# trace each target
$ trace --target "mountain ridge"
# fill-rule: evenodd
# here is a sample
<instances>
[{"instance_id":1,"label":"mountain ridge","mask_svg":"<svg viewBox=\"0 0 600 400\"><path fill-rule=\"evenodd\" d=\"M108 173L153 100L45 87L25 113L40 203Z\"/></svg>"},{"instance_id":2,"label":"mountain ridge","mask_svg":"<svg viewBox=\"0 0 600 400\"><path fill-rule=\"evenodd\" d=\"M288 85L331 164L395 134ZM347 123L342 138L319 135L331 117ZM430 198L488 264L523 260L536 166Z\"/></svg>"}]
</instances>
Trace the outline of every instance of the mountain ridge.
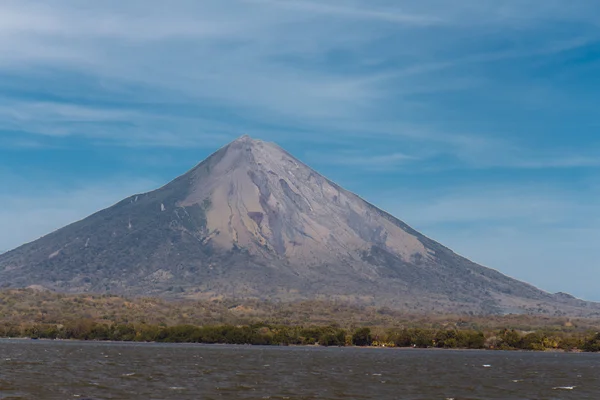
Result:
<instances>
[{"instance_id":1,"label":"mountain ridge","mask_svg":"<svg viewBox=\"0 0 600 400\"><path fill-rule=\"evenodd\" d=\"M321 175L275 144L252 139L245 135L218 150L206 159L172 181L153 191L130 196L110 207L0 256L0 286L9 287L40 285L54 290L70 292L108 292L135 295L149 294L170 297L210 298L237 297L287 301L310 298L327 298L370 303L425 312L534 313L583 315L600 312L600 305L557 294L551 294L473 262L417 231L399 219Z\"/></svg>"}]
</instances>

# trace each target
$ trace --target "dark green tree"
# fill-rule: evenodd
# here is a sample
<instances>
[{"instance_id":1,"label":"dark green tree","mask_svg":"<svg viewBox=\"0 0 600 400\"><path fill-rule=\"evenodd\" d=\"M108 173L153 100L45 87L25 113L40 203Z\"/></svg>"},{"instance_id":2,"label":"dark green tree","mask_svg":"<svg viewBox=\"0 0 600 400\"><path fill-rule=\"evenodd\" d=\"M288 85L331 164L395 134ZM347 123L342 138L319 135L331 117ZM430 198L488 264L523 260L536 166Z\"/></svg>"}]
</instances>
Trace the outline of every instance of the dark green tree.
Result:
<instances>
[{"instance_id":1,"label":"dark green tree","mask_svg":"<svg viewBox=\"0 0 600 400\"><path fill-rule=\"evenodd\" d=\"M582 350L588 352L600 352L600 333L596 333L596 334L584 342L583 347L582 345Z\"/></svg>"},{"instance_id":2,"label":"dark green tree","mask_svg":"<svg viewBox=\"0 0 600 400\"><path fill-rule=\"evenodd\" d=\"M368 346L372 344L372 339L371 332L370 328L360 328L356 330L352 336L352 343L357 346Z\"/></svg>"}]
</instances>

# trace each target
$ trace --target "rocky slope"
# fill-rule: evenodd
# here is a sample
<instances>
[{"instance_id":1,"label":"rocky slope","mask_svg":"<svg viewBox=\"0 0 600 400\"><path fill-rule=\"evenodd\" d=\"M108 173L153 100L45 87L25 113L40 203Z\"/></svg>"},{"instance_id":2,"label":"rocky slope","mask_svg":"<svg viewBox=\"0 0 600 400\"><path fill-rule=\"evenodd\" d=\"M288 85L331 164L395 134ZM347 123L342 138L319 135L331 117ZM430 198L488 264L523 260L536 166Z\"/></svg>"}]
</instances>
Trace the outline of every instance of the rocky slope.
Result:
<instances>
[{"instance_id":1,"label":"rocky slope","mask_svg":"<svg viewBox=\"0 0 600 400\"><path fill-rule=\"evenodd\" d=\"M285 301L306 298L324 298L375 304L421 312L528 313L599 315L600 305L579 300L565 294L550 294L467 260L325 178L274 144L251 139L245 136L222 148L196 167L158 190L132 196L105 210L0 256L0 287L21 287L35 285L66 292L99 292L203 298L220 297L255 298Z\"/></svg>"}]
</instances>

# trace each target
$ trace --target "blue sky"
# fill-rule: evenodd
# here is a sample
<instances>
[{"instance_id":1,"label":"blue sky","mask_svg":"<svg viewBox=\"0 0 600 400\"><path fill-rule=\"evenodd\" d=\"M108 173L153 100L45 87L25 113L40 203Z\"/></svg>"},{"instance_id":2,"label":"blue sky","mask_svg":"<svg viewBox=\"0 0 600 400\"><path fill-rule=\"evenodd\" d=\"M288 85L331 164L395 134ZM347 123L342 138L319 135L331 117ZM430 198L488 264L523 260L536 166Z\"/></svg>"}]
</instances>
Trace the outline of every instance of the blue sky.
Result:
<instances>
[{"instance_id":1,"label":"blue sky","mask_svg":"<svg viewBox=\"0 0 600 400\"><path fill-rule=\"evenodd\" d=\"M109 205L130 194L154 189L193 166L219 147L243 134L276 142L325 175L467 257L552 292L565 291L586 299L600 300L600 263L597 254L600 236L600 2L582 0L460 0L380 1L230 0L174 1L140 0L91 2L7 0L0 3L0 250L8 250Z\"/></svg>"}]
</instances>

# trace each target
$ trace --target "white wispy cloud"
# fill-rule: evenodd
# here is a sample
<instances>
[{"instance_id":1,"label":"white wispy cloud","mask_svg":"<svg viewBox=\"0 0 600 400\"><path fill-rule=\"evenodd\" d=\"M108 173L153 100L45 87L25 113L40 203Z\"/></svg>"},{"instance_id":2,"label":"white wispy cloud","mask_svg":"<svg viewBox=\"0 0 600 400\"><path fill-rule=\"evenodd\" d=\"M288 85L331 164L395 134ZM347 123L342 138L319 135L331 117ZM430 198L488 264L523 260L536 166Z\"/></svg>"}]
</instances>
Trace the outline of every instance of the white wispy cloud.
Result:
<instances>
[{"instance_id":1,"label":"white wispy cloud","mask_svg":"<svg viewBox=\"0 0 600 400\"><path fill-rule=\"evenodd\" d=\"M223 8L215 9L214 2L195 3L189 2L179 2L186 10L180 10L176 7L167 7L158 2L140 2L134 1L118 2L110 1L82 5L72 1L51 0L43 3L28 0L18 1L8 0L1 3L0 31L4 34L32 38L36 35L52 35L58 40L77 35L83 35L83 39L94 38L114 38L133 41L153 41L171 38L193 37L197 38L226 36L243 28L243 26L228 23L227 14L219 13ZM211 18L198 18L208 13ZM218 19L219 14L223 17Z\"/></svg>"},{"instance_id":2,"label":"white wispy cloud","mask_svg":"<svg viewBox=\"0 0 600 400\"><path fill-rule=\"evenodd\" d=\"M132 118L133 114L121 109L112 109L93 107L89 107L73 104L53 102L35 101L24 102L24 101L5 100L0 102L0 117L5 123L26 124L41 122L45 123L52 122L68 122L72 121L85 122L118 121L125 121Z\"/></svg>"},{"instance_id":3,"label":"white wispy cloud","mask_svg":"<svg viewBox=\"0 0 600 400\"><path fill-rule=\"evenodd\" d=\"M14 132L11 137L1 137L0 144L4 147L56 147L56 142L41 141L34 136L46 136L52 138L63 138L71 136L90 138L97 144L128 146L167 147L197 147L212 148L240 135L232 126L222 122L190 116L175 116L156 114L130 109L95 106L86 106L70 103L31 101L27 102L19 101L13 102L5 99L0 101L0 128L6 131Z\"/></svg>"},{"instance_id":4,"label":"white wispy cloud","mask_svg":"<svg viewBox=\"0 0 600 400\"><path fill-rule=\"evenodd\" d=\"M330 152L326 153L316 153L312 152L307 154L307 159L323 165L328 165L350 166L363 169L377 171L393 169L410 162L418 160L418 157L399 152L384 154L368 154L357 152L348 151L334 153Z\"/></svg>"},{"instance_id":5,"label":"white wispy cloud","mask_svg":"<svg viewBox=\"0 0 600 400\"><path fill-rule=\"evenodd\" d=\"M495 146L485 146L481 148L479 152L468 151L457 152L457 156L465 163L461 168L485 169L504 168L529 170L595 168L600 167L600 146L591 142L587 148L577 151L566 149L561 151L551 150L538 150L534 151L508 143L497 142Z\"/></svg>"},{"instance_id":6,"label":"white wispy cloud","mask_svg":"<svg viewBox=\"0 0 600 400\"><path fill-rule=\"evenodd\" d=\"M56 2L42 6L25 2L10 2L1 4L0 12L9 23L5 23L0 48L9 56L1 58L0 65L10 68L40 65L82 70L100 77L147 84L157 89L176 90L186 97L226 102L230 105L299 117L324 117L347 114L369 98L369 89L358 84L353 77L346 77L315 70L308 71L271 61L272 57L287 53L322 52L341 42L333 38L316 38L328 32L320 29L308 33L299 28L281 31L280 27L287 22L290 26L305 21L305 16L293 11L272 13L267 6L258 7L236 2L236 7L229 7L219 2L183 3L184 7L163 7L157 1L152 8L145 3L127 2L122 6L106 3L99 3L85 7L74 7L72 3ZM286 42L294 42L294 50L286 46ZM339 33L340 27L330 33Z\"/></svg>"},{"instance_id":7,"label":"white wispy cloud","mask_svg":"<svg viewBox=\"0 0 600 400\"><path fill-rule=\"evenodd\" d=\"M571 156L558 156L549 158L541 159L522 160L509 163L500 164L504 166L516 168L535 169L562 168L577 168L600 167L600 153L596 156L575 155Z\"/></svg>"},{"instance_id":8,"label":"white wispy cloud","mask_svg":"<svg viewBox=\"0 0 600 400\"><path fill-rule=\"evenodd\" d=\"M466 73L474 65L521 58L548 56L584 46L594 40L594 33L587 28L574 35L551 35L522 43L515 40L513 47L486 52L476 45L470 48L461 38L475 34L497 38L499 30L504 38L519 37L523 31L532 32L562 17L586 27L593 23L594 2L582 2L565 10L561 2L520 2L501 5L493 1L462 0L451 4L434 0L401 4L387 1L317 2L303 0L207 1L200 2L176 1L168 6L159 1L110 1L82 4L71 0L51 0L45 3L10 0L0 3L0 69L35 79L53 79L51 74L42 78L35 74L41 69L76 72L113 90L116 97L121 86L134 85L146 87L144 93L128 92L119 108L104 106L17 100L0 110L5 118L0 128L59 136L79 134L94 138L110 136L114 144L169 145L177 142L189 144L195 135L225 139L236 135L234 131L256 129L251 123L267 123L303 129L313 135L391 137L431 143L431 154L471 152L474 157L485 153L471 143L494 140L479 132L465 133L446 127L437 110L422 97L463 91L484 85L486 77ZM221 118L209 119L160 116L160 109L128 111L127 102L151 102L156 100L194 104L210 103L246 119L241 124ZM68 96L78 91L66 82L57 94ZM101 122L120 122L121 126L102 126ZM328 61L337 55L344 56L338 63ZM389 40L388 44L376 51L379 42Z\"/></svg>"},{"instance_id":9,"label":"white wispy cloud","mask_svg":"<svg viewBox=\"0 0 600 400\"><path fill-rule=\"evenodd\" d=\"M415 14L404 12L400 8L394 7L378 8L372 3L356 7L342 5L338 2L330 2L326 1L316 2L300 0L245 0L251 3L264 4L291 9L335 16L340 17L347 17L355 19L362 19L396 23L421 26L425 26L443 23L444 19L438 16L423 14Z\"/></svg>"}]
</instances>

